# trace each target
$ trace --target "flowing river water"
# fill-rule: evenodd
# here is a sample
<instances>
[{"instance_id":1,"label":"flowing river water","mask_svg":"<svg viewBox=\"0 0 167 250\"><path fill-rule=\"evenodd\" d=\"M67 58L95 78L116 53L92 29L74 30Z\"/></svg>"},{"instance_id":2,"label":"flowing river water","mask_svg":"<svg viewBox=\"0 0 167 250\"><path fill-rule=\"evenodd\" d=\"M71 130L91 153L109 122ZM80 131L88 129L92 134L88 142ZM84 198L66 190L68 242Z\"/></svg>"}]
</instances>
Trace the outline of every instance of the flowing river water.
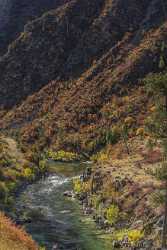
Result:
<instances>
[{"instance_id":1,"label":"flowing river water","mask_svg":"<svg viewBox=\"0 0 167 250\"><path fill-rule=\"evenodd\" d=\"M31 219L24 223L27 232L31 234L34 240L36 240L41 246L45 246L47 250L57 249L58 250L112 250L112 243L108 240L102 238L100 233L96 228L95 224L86 216L84 216L76 200L71 200L63 196L63 192L72 188L72 179L77 176L82 172L85 165L81 164L74 164L52 163L53 174L26 187L24 191L16 199L16 212L23 217L26 216L27 210L31 215Z\"/></svg>"}]
</instances>

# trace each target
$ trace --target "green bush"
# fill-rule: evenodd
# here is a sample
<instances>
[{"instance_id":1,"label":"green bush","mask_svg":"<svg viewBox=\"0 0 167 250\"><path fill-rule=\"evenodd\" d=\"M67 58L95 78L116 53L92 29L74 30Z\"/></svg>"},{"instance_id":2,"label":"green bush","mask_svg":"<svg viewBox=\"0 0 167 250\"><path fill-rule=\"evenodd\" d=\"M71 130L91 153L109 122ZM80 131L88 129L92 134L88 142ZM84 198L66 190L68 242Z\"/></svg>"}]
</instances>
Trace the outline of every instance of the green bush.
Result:
<instances>
[{"instance_id":1,"label":"green bush","mask_svg":"<svg viewBox=\"0 0 167 250\"><path fill-rule=\"evenodd\" d=\"M16 189L17 185L17 182L9 181L11 182L7 182L6 185L9 191L10 192Z\"/></svg>"},{"instance_id":2,"label":"green bush","mask_svg":"<svg viewBox=\"0 0 167 250\"><path fill-rule=\"evenodd\" d=\"M94 208L97 209L99 208L101 201L101 197L96 195L92 195L91 198L91 203Z\"/></svg>"},{"instance_id":3,"label":"green bush","mask_svg":"<svg viewBox=\"0 0 167 250\"><path fill-rule=\"evenodd\" d=\"M39 166L40 172L44 172L48 169L47 168L46 160L43 160L39 161Z\"/></svg>"},{"instance_id":4,"label":"green bush","mask_svg":"<svg viewBox=\"0 0 167 250\"><path fill-rule=\"evenodd\" d=\"M114 145L115 144L119 141L120 137L120 133L118 129L118 128L115 127L110 130L106 132L106 144L110 144Z\"/></svg>"}]
</instances>

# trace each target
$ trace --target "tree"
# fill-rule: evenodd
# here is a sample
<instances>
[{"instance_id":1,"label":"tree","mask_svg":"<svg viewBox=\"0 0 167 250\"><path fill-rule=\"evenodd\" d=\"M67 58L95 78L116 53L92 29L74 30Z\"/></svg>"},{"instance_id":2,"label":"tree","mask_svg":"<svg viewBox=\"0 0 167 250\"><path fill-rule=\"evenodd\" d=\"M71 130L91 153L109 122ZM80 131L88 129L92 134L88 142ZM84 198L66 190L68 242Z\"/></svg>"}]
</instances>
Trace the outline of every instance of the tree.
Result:
<instances>
[{"instance_id":1,"label":"tree","mask_svg":"<svg viewBox=\"0 0 167 250\"><path fill-rule=\"evenodd\" d=\"M163 150L163 161L161 166L157 171L156 175L158 179L162 180L165 184L163 189L164 189L163 199L162 199L165 205L164 221L163 225L162 240L162 249L166 249L167 245L167 191L167 73L160 73L158 74L152 74L147 77L145 81L148 92L152 94L155 104L156 108L152 115L152 118L147 125L148 129L149 127L149 132L153 135L157 143L157 140L160 144L161 143Z\"/></svg>"}]
</instances>

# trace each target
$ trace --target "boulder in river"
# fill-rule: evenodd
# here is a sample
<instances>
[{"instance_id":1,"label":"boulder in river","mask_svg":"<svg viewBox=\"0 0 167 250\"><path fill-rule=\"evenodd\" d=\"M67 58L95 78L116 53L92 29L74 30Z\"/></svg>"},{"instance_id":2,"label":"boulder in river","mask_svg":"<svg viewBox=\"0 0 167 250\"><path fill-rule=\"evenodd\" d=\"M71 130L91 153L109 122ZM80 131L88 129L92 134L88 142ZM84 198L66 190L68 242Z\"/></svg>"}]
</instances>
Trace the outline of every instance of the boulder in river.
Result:
<instances>
[{"instance_id":1,"label":"boulder in river","mask_svg":"<svg viewBox=\"0 0 167 250\"><path fill-rule=\"evenodd\" d=\"M58 244L54 244L52 248L52 250L59 250Z\"/></svg>"},{"instance_id":2,"label":"boulder in river","mask_svg":"<svg viewBox=\"0 0 167 250\"><path fill-rule=\"evenodd\" d=\"M75 196L73 191L66 191L62 194L65 196L70 198L74 198L74 196Z\"/></svg>"}]
</instances>

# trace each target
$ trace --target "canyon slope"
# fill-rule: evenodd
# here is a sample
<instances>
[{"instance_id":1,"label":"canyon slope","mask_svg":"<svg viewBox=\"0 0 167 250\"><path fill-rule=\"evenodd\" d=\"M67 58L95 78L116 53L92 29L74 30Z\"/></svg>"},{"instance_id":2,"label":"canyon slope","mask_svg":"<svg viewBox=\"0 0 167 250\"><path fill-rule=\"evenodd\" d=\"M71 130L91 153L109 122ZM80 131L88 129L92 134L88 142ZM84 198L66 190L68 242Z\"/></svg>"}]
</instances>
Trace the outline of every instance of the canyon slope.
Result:
<instances>
[{"instance_id":1,"label":"canyon slope","mask_svg":"<svg viewBox=\"0 0 167 250\"><path fill-rule=\"evenodd\" d=\"M78 151L82 150L90 152L97 150L102 143L105 131L115 124L119 125L129 112L133 116L138 117L136 126L141 126L143 117L148 111L149 100L142 87L142 80L149 72L158 72L163 49L163 60L166 61L166 47L162 45L166 42L167 26L164 7L158 0L147 1L131 0L126 1L122 0L71 0L57 8L48 12L25 25L24 30L17 39L10 44L7 52L0 58L0 113L1 119L0 128L18 131L24 143L39 143L43 148L47 145L53 145L57 148L73 149ZM108 109L112 110L112 106L115 99L120 101L121 116L108 115ZM138 100L130 111L126 111L126 106L133 103L133 98L138 92ZM128 104L124 103L123 99L126 95L131 97Z\"/></svg>"},{"instance_id":2,"label":"canyon slope","mask_svg":"<svg viewBox=\"0 0 167 250\"><path fill-rule=\"evenodd\" d=\"M90 200L94 198L99 200L105 216L105 210L116 205L117 215L119 210L123 220L115 224L115 229L139 230L132 233L146 232L144 239L154 241L159 248L160 242L160 230L157 224L165 210L161 204L156 209L151 198L154 191L162 188L162 184L149 172L154 170L161 164L162 156L162 148L158 143L154 150L147 147L151 136L145 129L146 120L155 110L153 96L146 91L145 84L145 78L151 73L166 72L167 58L167 5L166 1L152 0L55 0L22 1L14 0L0 1L0 125L0 134L2 138L0 151L1 178L0 182L4 195L0 199L6 203L6 192L9 182L15 187L13 182L33 180L36 174L43 174L45 161L48 157L57 160L66 155L79 156L79 159L90 160L96 163L93 170L86 183L87 191L83 190ZM19 237L23 237L22 231L17 231L10 221L0 214L0 220L7 224L7 231L10 239L10 227L16 230ZM26 242L31 242L33 250L39 248L26 234ZM124 133L124 124L129 128L128 135ZM142 222L142 227L138 229L135 222ZM80 192L83 184L79 178ZM94 212L98 215L95 203ZM91 190L93 181L95 190Z\"/></svg>"},{"instance_id":3,"label":"canyon slope","mask_svg":"<svg viewBox=\"0 0 167 250\"><path fill-rule=\"evenodd\" d=\"M23 30L24 25L28 22L38 17L44 13L49 10L54 9L68 1L66 0L62 1L58 0L52 0L54 1L48 0L26 1L24 0L20 2L21 1L15 0L1 0L0 3L0 54L2 54L6 51L9 44L11 42L16 39Z\"/></svg>"}]
</instances>

